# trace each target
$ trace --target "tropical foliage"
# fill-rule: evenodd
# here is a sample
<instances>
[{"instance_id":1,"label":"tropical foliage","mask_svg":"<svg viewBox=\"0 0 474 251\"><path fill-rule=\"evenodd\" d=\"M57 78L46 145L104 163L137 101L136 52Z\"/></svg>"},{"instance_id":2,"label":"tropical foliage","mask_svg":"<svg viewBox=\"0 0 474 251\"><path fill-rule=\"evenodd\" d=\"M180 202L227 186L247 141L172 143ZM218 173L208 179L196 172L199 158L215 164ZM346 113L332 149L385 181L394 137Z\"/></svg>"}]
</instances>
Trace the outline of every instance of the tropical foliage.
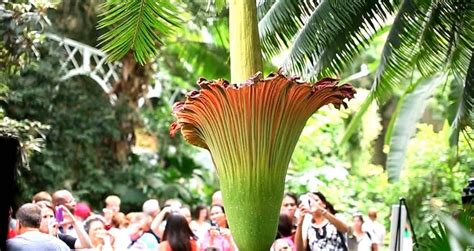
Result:
<instances>
[{"instance_id":1,"label":"tropical foliage","mask_svg":"<svg viewBox=\"0 0 474 251\"><path fill-rule=\"evenodd\" d=\"M418 250L469 250L474 244L474 236L472 233L472 210L468 209L465 209L455 216L456 218L442 214L437 214L440 219L430 226L430 231L421 236L418 245Z\"/></svg>"},{"instance_id":2,"label":"tropical foliage","mask_svg":"<svg viewBox=\"0 0 474 251\"><path fill-rule=\"evenodd\" d=\"M335 114L324 108L310 119L292 156L285 189L299 193L314 190L322 191L336 207L347 215L373 207L379 209L379 218L388 227L389 206L404 196L415 222L415 231L429 250L450 240L450 222L431 213L440 211L447 215L459 208L461 190L467 178L473 175L474 158L468 134L473 121L472 36L472 8L470 1L307 1L259 0L260 33L267 62L265 71L276 70L269 62L281 62L289 72L309 78L328 74L348 80L360 89L349 110ZM19 177L20 193L18 204L29 200L32 194L40 190L71 189L81 199L100 209L103 198L112 192L122 196L124 211L138 210L145 198L156 197L162 200L176 196L191 205L208 201L218 184L209 155L186 146L180 138L171 139L168 134L173 102L183 99L199 77L229 79L229 44L227 11L224 0L206 1L202 0L170 1L179 9L180 31L160 37L150 57L144 56L150 77L146 84L153 89L147 96L140 94L142 105L134 109L126 105L111 106L107 96L88 77L77 77L65 82L58 80L60 56L40 34L44 29L94 46L98 45L98 37L112 27L96 30L98 15L105 9L96 4L106 1L76 0L62 0L56 9L35 8L31 5L1 4L0 31L6 39L1 41L0 74L0 133L10 133L22 137L24 146L29 146L29 169L21 168ZM119 163L112 144L125 133L119 125L131 116L137 119L133 129L134 140L126 142L133 151L127 152L125 163ZM381 150L389 151L390 177L396 178L400 172L399 182L389 184L386 166L372 164ZM470 241L456 237L462 246ZM126 60L134 61L133 54L126 54ZM440 219L441 225L432 225L433 219ZM158 19L161 26L170 24ZM130 47L133 52L142 49ZM293 58L304 60L294 63Z\"/></svg>"},{"instance_id":3,"label":"tropical foliage","mask_svg":"<svg viewBox=\"0 0 474 251\"><path fill-rule=\"evenodd\" d=\"M43 134L47 139L42 153L33 155L30 161L30 170L21 170L21 200L25 200L39 190L53 191L62 188L71 189L81 199L95 205L101 205L104 197L111 193L120 194L124 203L124 209L136 209L147 197L158 197L162 199L177 197L188 203L193 204L206 198L206 193L211 193L215 186L212 182L213 177L205 174L200 178L194 174L202 173L200 164L196 163L179 141L161 142L157 153L130 154L126 165L120 164L114 149L120 133L119 123L122 117L130 113L127 106L111 106L108 97L97 84L89 80L73 79L67 82L60 82L57 73L59 59L43 50L41 64L33 64L21 72L21 76L11 78L8 86L10 91L4 107L6 115L18 120L33 119L54 128ZM161 129L162 134L158 139L169 139L163 127L168 127L167 120L163 120L163 111L170 112L170 103L160 101L157 107L144 109L142 116L154 126L153 130ZM188 185L187 179L195 180L194 185ZM179 149L173 153L169 148ZM160 98L166 99L166 94Z\"/></svg>"},{"instance_id":4,"label":"tropical foliage","mask_svg":"<svg viewBox=\"0 0 474 251\"><path fill-rule=\"evenodd\" d=\"M388 183L387 174L382 167L371 164L371 157L374 149L372 143L381 129L381 125L373 121L379 120L375 107L371 107L367 113L362 127L357 137L353 138L350 148L333 147L339 140L341 131L345 126L347 119L358 110L362 102L354 102L349 110L336 115L328 109L323 109L309 120L297 145L291 161L286 183L287 190L299 193L307 191L319 191L326 195L329 201L333 203L342 216L349 220L351 215L356 212L367 212L371 207L379 210L379 218L389 230L390 224L389 219L391 204L397 204L400 197L405 197L415 226L415 232L419 235L430 230L431 224L434 220L433 212L442 212L449 215L458 210L461 198L462 189L467 185L467 180L474 171L474 154L468 147L465 141L461 141L460 151L455 160L449 146L449 131L446 126L441 132L434 132L432 125L422 124L417 125L418 131L408 147L406 161L408 168L402 172L399 182L395 183Z\"/></svg>"},{"instance_id":5,"label":"tropical foliage","mask_svg":"<svg viewBox=\"0 0 474 251\"><path fill-rule=\"evenodd\" d=\"M285 60L284 66L288 72L308 78L330 75L340 75L345 67L351 62L388 23L390 27L371 89L371 94L367 97L366 102L347 129L343 142L347 142L348 138L357 128L370 102L377 100L381 105L393 95L403 93L396 112L391 121L392 128L387 132L385 144L390 145L387 166L390 179L395 180L399 178L408 141L415 131L416 122L420 117L425 106L423 104L433 90L447 80L455 91L450 102L455 104L448 117L452 128L451 144L457 145L460 130L464 132L467 138L474 124L473 110L472 73L467 71L472 68L474 41L474 5L468 1L314 1L269 1L261 0L260 5L261 20L259 25L265 54L269 57L283 53Z\"/></svg>"},{"instance_id":6,"label":"tropical foliage","mask_svg":"<svg viewBox=\"0 0 474 251\"><path fill-rule=\"evenodd\" d=\"M162 37L171 34L179 24L179 20L177 10L173 4L167 0L156 1L152 0L128 0L126 1L107 1L103 6L105 11L102 13L98 28L109 28L109 30L99 38L104 43L103 50L108 53L110 60L117 60L122 58L131 50L133 50L135 59L142 65L158 54L159 46L164 41Z\"/></svg>"},{"instance_id":7,"label":"tropical foliage","mask_svg":"<svg viewBox=\"0 0 474 251\"><path fill-rule=\"evenodd\" d=\"M24 44L17 44L8 51L11 56L5 59L17 59L18 65L10 61L6 66L20 66L10 73L2 70L2 76L5 81L2 87L2 116L1 131L11 133L22 138L26 153L30 153L29 169L20 169L19 193L18 202L28 201L34 193L40 190L52 191L62 188L71 189L78 198L99 207L107 194L114 193L122 197L124 204L124 210L136 210L146 198L157 197L163 200L170 198L180 198L188 204L194 204L207 200L217 185L214 174L203 168L202 162L197 162L192 156L192 151L182 145L181 141L169 139L167 130L171 119L171 103L183 94L183 90L170 85L181 81L187 87L192 76L183 81L179 73L169 74L165 71L151 83L161 86L161 94L147 101L145 107L137 114L124 102L112 107L107 95L92 81L86 77L78 77L60 82L60 63L63 56L55 49L57 45L48 40L43 40L37 26L33 26L37 20L33 18L31 22L18 27L17 36L6 41L16 42L23 40ZM125 163L120 163L115 149L122 134L120 124L130 116L140 117L141 134L160 142L155 151L129 153ZM70 16L87 19L86 14L94 15L95 8L88 9L89 2L82 2L83 6L73 8L65 3L54 10L50 20L53 24ZM51 30L72 34L77 27L53 26ZM179 50L170 48L167 59L161 58L156 61L177 60ZM22 39L23 33L25 27L32 27L35 40ZM175 63L169 66L170 71L177 68L184 69L184 59L181 64ZM25 44L35 45L34 54L31 49L23 53L20 49L26 49ZM83 25L82 29L96 30L93 23L88 27ZM1 22L18 22L7 17ZM91 38L83 37L84 41L95 41L92 35ZM16 27L13 25L2 25L2 27ZM31 13L25 13L24 16L31 17ZM26 7L22 6L21 11L26 11ZM12 16L22 18L22 14ZM15 5L6 8L19 8ZM41 150L39 154L31 152ZM195 41L201 38L194 36ZM219 69L227 70L224 66ZM145 181L141 177L148 177Z\"/></svg>"},{"instance_id":8,"label":"tropical foliage","mask_svg":"<svg viewBox=\"0 0 474 251\"><path fill-rule=\"evenodd\" d=\"M10 91L8 83L12 78L17 77L24 68L30 63L36 60L38 56L38 46L41 39L40 32L49 24L49 20L46 15L46 10L53 6L48 3L41 3L33 4L31 3L17 4L8 3L0 5L0 20L1 24L0 33L4 36L0 44L0 102L3 103L7 102L7 97ZM0 106L0 134L9 137L15 137L19 139L22 151L21 162L25 167L29 168L28 156L34 152L41 152L44 145L45 133L49 130L48 126L37 121L33 121L28 119L20 120L13 119L5 115L5 111Z\"/></svg>"},{"instance_id":9,"label":"tropical foliage","mask_svg":"<svg viewBox=\"0 0 474 251\"><path fill-rule=\"evenodd\" d=\"M424 110L426 101L437 87L449 82L450 97L449 101L450 107L445 116L448 120L452 130L451 145L456 147L461 132L468 139L472 138L474 93L472 89L472 74L468 70L473 63L474 33L474 4L461 0L439 1L417 0L391 1L387 0L359 1L318 1L258 0L258 11L260 36L265 57L269 62L275 55L283 58L283 67L290 74L300 76L307 79L315 79L325 76L341 76L348 65L367 48L373 39L388 29L377 68L373 70L374 77L371 87L371 94L367 96L365 104L349 124L342 142L346 142L358 127L362 117L370 103L375 100L382 104L395 95L400 95L398 106L385 135L385 144L388 150L387 169L391 180L398 179L404 163L403 161L408 143L416 128L416 124ZM225 1L209 1L208 7L215 5L217 11L225 5ZM117 47L121 44L118 40L109 42L110 46ZM136 48L144 53L145 49ZM127 32L134 32L131 27ZM111 9L109 15L113 17Z\"/></svg>"}]
</instances>

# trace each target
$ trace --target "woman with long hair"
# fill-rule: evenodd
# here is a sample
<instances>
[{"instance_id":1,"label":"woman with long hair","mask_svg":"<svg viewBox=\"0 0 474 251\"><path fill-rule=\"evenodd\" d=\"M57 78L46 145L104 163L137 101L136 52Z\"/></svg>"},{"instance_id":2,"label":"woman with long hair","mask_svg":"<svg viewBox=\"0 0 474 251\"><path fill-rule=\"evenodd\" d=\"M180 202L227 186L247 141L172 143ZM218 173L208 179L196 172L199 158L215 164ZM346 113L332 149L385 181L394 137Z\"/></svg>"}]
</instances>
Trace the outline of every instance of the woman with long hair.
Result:
<instances>
[{"instance_id":1,"label":"woman with long hair","mask_svg":"<svg viewBox=\"0 0 474 251\"><path fill-rule=\"evenodd\" d=\"M203 205L198 205L193 212L193 218L195 219L190 222L190 227L197 237L200 239L204 238L205 235L210 228L210 225L208 221L209 219L209 211L207 207Z\"/></svg>"},{"instance_id":2,"label":"woman with long hair","mask_svg":"<svg viewBox=\"0 0 474 251\"><path fill-rule=\"evenodd\" d=\"M168 216L166 226L163 235L163 240L160 244L159 249L161 251L197 251L198 249L196 237L190 228L188 222L184 216L177 213L173 213Z\"/></svg>"},{"instance_id":3,"label":"woman with long hair","mask_svg":"<svg viewBox=\"0 0 474 251\"><path fill-rule=\"evenodd\" d=\"M301 213L298 219L295 242L297 251L304 251L308 250L312 251L321 250L342 251L347 249L345 241L344 234L348 232L348 226L342 221L335 216L336 212L332 204L328 202L323 194L319 192L314 193L309 193L301 197L300 211ZM310 222L305 220L307 214L313 216Z\"/></svg>"}]
</instances>

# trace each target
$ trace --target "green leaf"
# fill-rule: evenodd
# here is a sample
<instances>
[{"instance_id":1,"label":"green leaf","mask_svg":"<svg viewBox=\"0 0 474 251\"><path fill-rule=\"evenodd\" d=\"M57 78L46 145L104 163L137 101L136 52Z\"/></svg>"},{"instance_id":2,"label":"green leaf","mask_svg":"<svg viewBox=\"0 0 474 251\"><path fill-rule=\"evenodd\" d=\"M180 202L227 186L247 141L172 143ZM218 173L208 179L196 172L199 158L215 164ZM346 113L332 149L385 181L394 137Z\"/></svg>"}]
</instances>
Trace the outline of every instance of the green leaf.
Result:
<instances>
[{"instance_id":1,"label":"green leaf","mask_svg":"<svg viewBox=\"0 0 474 251\"><path fill-rule=\"evenodd\" d=\"M452 71L461 78L464 78L468 62L468 55L474 44L473 26L474 22L474 6L464 1L457 0L445 1L425 1L405 0L396 16L382 53L381 63L378 69L372 89L378 102L382 103L392 95L394 91L402 87L404 82L416 69L425 77L441 72Z\"/></svg>"},{"instance_id":2,"label":"green leaf","mask_svg":"<svg viewBox=\"0 0 474 251\"><path fill-rule=\"evenodd\" d=\"M187 83L182 87L189 88L194 88L190 84L195 82L199 77L203 77L211 79L226 78L230 78L229 59L229 53L228 48L229 44L228 29L228 21L222 20L206 27L206 37L204 37L201 29L196 30L190 29L183 32L172 42L167 42L169 43L160 50L160 61L158 62L161 66L160 71L162 73L168 71L174 76L172 82L175 84L180 81Z\"/></svg>"},{"instance_id":3,"label":"green leaf","mask_svg":"<svg viewBox=\"0 0 474 251\"><path fill-rule=\"evenodd\" d=\"M427 76L441 71L445 71L446 67L453 65L453 68L457 68L455 60L463 60L461 69L456 69L465 75L467 63L466 62L470 55L470 50L474 44L474 27L474 4L463 0L448 0L444 1L436 1L432 3L426 15L424 27L420 40L419 50L414 59L418 70L424 75Z\"/></svg>"},{"instance_id":4,"label":"green leaf","mask_svg":"<svg viewBox=\"0 0 474 251\"><path fill-rule=\"evenodd\" d=\"M180 59L188 64L192 67L192 71L200 77L204 76L207 78L223 78L226 76L230 76L229 59L221 55L228 55L227 49L220 47L216 46L212 44L201 42L192 42L183 42L175 47L176 52Z\"/></svg>"},{"instance_id":5,"label":"green leaf","mask_svg":"<svg viewBox=\"0 0 474 251\"><path fill-rule=\"evenodd\" d=\"M400 113L401 109L408 94L412 93L413 89L420 83L421 79L420 79L416 82L411 84L409 88L405 91L398 101L397 104L396 108L392 115L387 128L384 139L384 144L386 145L390 144L391 138L395 124Z\"/></svg>"},{"instance_id":6,"label":"green leaf","mask_svg":"<svg viewBox=\"0 0 474 251\"><path fill-rule=\"evenodd\" d=\"M443 77L438 75L424 80L414 87L414 88L405 98L401 100L403 103L400 109L400 113L397 118L390 143L390 152L388 153L386 166L388 173L389 181L397 181L399 177L404 164L405 156L406 152L411 136L413 136L416 130L416 125L424 110L426 102L438 85L440 84Z\"/></svg>"},{"instance_id":7,"label":"green leaf","mask_svg":"<svg viewBox=\"0 0 474 251\"><path fill-rule=\"evenodd\" d=\"M454 48L451 53L448 62L450 69L455 77L459 79L463 79L466 75L468 69L473 69L469 65L472 59L472 54L474 46L474 3L472 2L466 1L467 7L461 8L458 17L455 21L455 25L451 29L455 29L454 38L450 40Z\"/></svg>"},{"instance_id":8,"label":"green leaf","mask_svg":"<svg viewBox=\"0 0 474 251\"><path fill-rule=\"evenodd\" d=\"M407 81L420 71L424 77L440 72L447 72L452 74L461 81L465 78L466 74L469 64L474 43L474 4L467 1L456 0L444 1L404 0L396 15L384 46L380 61L371 90L370 98L376 99L379 104L383 103L398 90L405 88ZM343 142L347 141L351 134L357 127L364 110L361 110L350 124L343 138ZM451 142L456 143L460 128L466 128L466 125L459 128L453 128ZM470 98L473 94L468 94L463 103L472 110ZM395 118L393 118L386 138L386 142L390 141L391 131ZM464 116L464 121L472 121L472 117ZM464 93L473 93L469 89Z\"/></svg>"},{"instance_id":9,"label":"green leaf","mask_svg":"<svg viewBox=\"0 0 474 251\"><path fill-rule=\"evenodd\" d=\"M470 63L468 69L467 75L464 84L459 79L455 77L453 81L454 86L452 95L458 99L453 102L453 106L455 111L455 115L452 121L451 126L450 144L453 146L457 145L459 138L459 133L464 130L467 134L467 126L474 130L474 53L472 53Z\"/></svg>"},{"instance_id":10,"label":"green leaf","mask_svg":"<svg viewBox=\"0 0 474 251\"><path fill-rule=\"evenodd\" d=\"M177 8L167 0L162 0L158 1L152 0L127 0L122 2L110 1L101 6L106 10L101 16L98 26L99 29L109 28L109 30L99 38L101 47L108 55L109 61L119 60L127 54L132 51L136 60L143 65L157 54L159 45L164 43L163 38L171 34L179 25L180 20L177 16Z\"/></svg>"},{"instance_id":11,"label":"green leaf","mask_svg":"<svg viewBox=\"0 0 474 251\"><path fill-rule=\"evenodd\" d=\"M228 0L208 0L208 10L209 8L213 3L217 11L221 11L222 10L226 7L227 1Z\"/></svg>"},{"instance_id":12,"label":"green leaf","mask_svg":"<svg viewBox=\"0 0 474 251\"><path fill-rule=\"evenodd\" d=\"M264 52L267 58L277 54L288 48L289 53L285 63L286 70L293 74L299 75L308 78L323 74L327 75L338 74L346 64L358 54L359 50L368 44L371 38L389 14L393 12L393 7L390 1L381 0L377 1L373 0L367 1L360 0L354 1L319 1L315 3L310 3L306 1L297 1L282 0L276 1L259 23L260 33Z\"/></svg>"},{"instance_id":13,"label":"green leaf","mask_svg":"<svg viewBox=\"0 0 474 251\"><path fill-rule=\"evenodd\" d=\"M382 103L388 99L393 93L395 89L399 89L413 73L412 60L416 52L415 48L418 42L420 34L423 28L424 13L430 5L419 5L413 0L405 0L398 11L386 40L382 53L379 66L376 72L374 82L371 89L378 103Z\"/></svg>"},{"instance_id":14,"label":"green leaf","mask_svg":"<svg viewBox=\"0 0 474 251\"><path fill-rule=\"evenodd\" d=\"M257 0L257 16L258 20L261 20L267 13L272 7L276 0ZM293 1L296 2L298 1Z\"/></svg>"},{"instance_id":15,"label":"green leaf","mask_svg":"<svg viewBox=\"0 0 474 251\"><path fill-rule=\"evenodd\" d=\"M301 5L302 1L286 0L278 0L274 1L261 1L258 7L258 13L261 17L259 23L259 31L263 49L264 55L267 59L290 47L293 38L304 25L304 19L308 19L316 7L312 5Z\"/></svg>"},{"instance_id":16,"label":"green leaf","mask_svg":"<svg viewBox=\"0 0 474 251\"><path fill-rule=\"evenodd\" d=\"M444 215L441 215L441 219L448 232L450 237L452 237L460 243L464 244L465 248L467 246L474 246L474 234L467 229L461 224L452 218L448 216Z\"/></svg>"}]
</instances>

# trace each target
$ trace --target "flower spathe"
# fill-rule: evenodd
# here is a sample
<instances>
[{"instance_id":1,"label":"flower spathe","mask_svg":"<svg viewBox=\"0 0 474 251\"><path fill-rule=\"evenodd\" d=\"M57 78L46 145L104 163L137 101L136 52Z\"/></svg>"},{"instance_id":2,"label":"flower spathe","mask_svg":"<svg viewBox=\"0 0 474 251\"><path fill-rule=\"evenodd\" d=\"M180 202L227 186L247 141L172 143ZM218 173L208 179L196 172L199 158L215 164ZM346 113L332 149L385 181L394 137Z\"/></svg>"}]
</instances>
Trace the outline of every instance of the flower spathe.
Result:
<instances>
[{"instance_id":1,"label":"flower spathe","mask_svg":"<svg viewBox=\"0 0 474 251\"><path fill-rule=\"evenodd\" d=\"M198 82L201 90L188 93L186 100L175 104L172 110L177 120L171 125L170 133L173 137L179 129L187 142L209 150L219 176L228 220L233 235L241 251L252 250L269 250L275 235L287 168L292 154L301 133L309 117L322 106L332 104L338 108L342 105L346 107L345 99L354 98L355 90L350 84L338 85L337 79L325 78L315 83L302 82L295 78L290 78L278 73L273 73L262 79L259 74L239 85L220 80L208 81L202 78Z\"/></svg>"}]
</instances>

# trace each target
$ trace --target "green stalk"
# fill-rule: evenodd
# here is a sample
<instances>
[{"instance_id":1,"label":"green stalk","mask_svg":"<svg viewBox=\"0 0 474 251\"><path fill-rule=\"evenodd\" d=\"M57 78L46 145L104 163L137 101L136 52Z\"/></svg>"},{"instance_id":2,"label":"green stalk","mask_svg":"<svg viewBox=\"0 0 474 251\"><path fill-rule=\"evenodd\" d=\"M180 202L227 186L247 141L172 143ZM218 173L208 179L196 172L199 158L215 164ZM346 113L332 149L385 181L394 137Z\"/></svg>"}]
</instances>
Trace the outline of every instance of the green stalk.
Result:
<instances>
[{"instance_id":1,"label":"green stalk","mask_svg":"<svg viewBox=\"0 0 474 251\"><path fill-rule=\"evenodd\" d=\"M221 188L232 233L240 251L265 251L269 250L277 228L280 203L283 194L285 173L276 179L263 173L251 173L272 168L259 168L257 163L244 163L249 161L240 162L236 168L242 170L238 176L244 175L248 177L221 177ZM229 0L229 9L230 54L231 62L231 83L241 83L247 81L250 77L263 70L261 50L258 28L256 5L255 0ZM269 216L275 220L266 220Z\"/></svg>"},{"instance_id":2,"label":"green stalk","mask_svg":"<svg viewBox=\"0 0 474 251\"><path fill-rule=\"evenodd\" d=\"M256 0L229 0L229 21L230 43L231 73L231 82L236 83L240 83L245 81L258 72L263 70L261 50L259 37L256 4Z\"/></svg>"},{"instance_id":3,"label":"green stalk","mask_svg":"<svg viewBox=\"0 0 474 251\"><path fill-rule=\"evenodd\" d=\"M276 179L269 177L262 173L255 174L260 180L253 177L229 178L220 178L221 188L223 194L226 213L230 226L233 237L240 251L269 251L272 243L275 238L278 224L278 219L282 197L284 191L285 177L286 172L281 171L282 176ZM263 169L255 166L254 166L257 172Z\"/></svg>"}]
</instances>

